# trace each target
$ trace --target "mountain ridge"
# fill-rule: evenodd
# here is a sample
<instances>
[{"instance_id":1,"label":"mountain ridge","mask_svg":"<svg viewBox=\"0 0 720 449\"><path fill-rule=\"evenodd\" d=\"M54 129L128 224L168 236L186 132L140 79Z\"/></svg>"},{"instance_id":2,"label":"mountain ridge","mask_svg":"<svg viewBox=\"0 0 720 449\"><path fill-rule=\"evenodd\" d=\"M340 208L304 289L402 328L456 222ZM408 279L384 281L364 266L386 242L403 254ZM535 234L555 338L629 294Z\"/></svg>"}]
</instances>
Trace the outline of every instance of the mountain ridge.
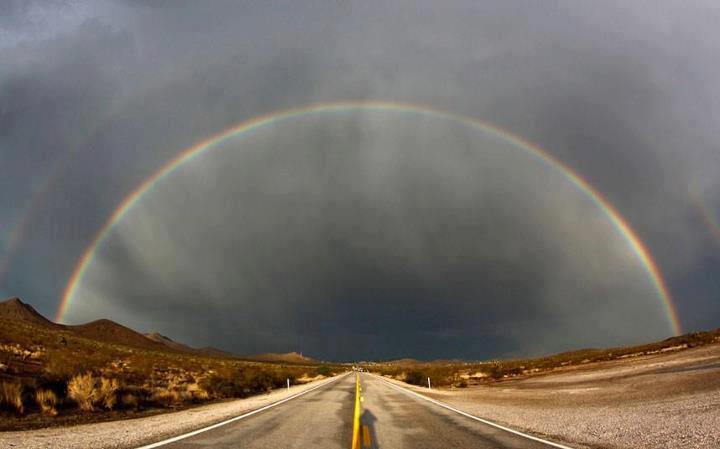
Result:
<instances>
[{"instance_id":1,"label":"mountain ridge","mask_svg":"<svg viewBox=\"0 0 720 449\"><path fill-rule=\"evenodd\" d=\"M54 322L40 314L30 304L23 302L19 297L10 297L0 302L0 320L10 320L24 322L50 329L69 332L76 336L93 340L133 347L161 351L166 351L219 358L232 358L264 362L313 363L317 361L296 352L280 353L263 353L252 356L243 356L212 347L195 348L175 340L158 332L141 333L133 329L106 318L98 319L87 323L76 325L66 325Z\"/></svg>"},{"instance_id":2,"label":"mountain ridge","mask_svg":"<svg viewBox=\"0 0 720 449\"><path fill-rule=\"evenodd\" d=\"M292 352L282 353L275 353L269 352L252 355L249 359L258 361L269 362L303 363L317 363L318 361L310 357L307 357L300 353L293 351Z\"/></svg>"},{"instance_id":3,"label":"mountain ridge","mask_svg":"<svg viewBox=\"0 0 720 449\"><path fill-rule=\"evenodd\" d=\"M37 312L35 308L16 297L12 297L0 302L0 318L21 320L48 327L63 328L63 325L53 322Z\"/></svg>"}]
</instances>

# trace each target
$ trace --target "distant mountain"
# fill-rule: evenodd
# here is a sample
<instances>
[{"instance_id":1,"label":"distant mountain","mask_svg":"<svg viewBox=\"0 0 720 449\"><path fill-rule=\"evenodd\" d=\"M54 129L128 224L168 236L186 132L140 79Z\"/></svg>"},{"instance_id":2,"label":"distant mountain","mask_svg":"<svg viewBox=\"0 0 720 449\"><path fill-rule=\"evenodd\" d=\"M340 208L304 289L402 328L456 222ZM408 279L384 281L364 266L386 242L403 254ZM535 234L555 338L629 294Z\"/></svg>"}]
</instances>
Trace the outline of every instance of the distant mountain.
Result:
<instances>
[{"instance_id":1,"label":"distant mountain","mask_svg":"<svg viewBox=\"0 0 720 449\"><path fill-rule=\"evenodd\" d=\"M219 358L240 358L248 360L267 362L300 363L317 363L317 361L296 352L282 353L265 353L249 357L241 356L212 347L194 348L174 340L157 332L144 334L122 325L108 319L101 319L80 325L64 325L52 322L40 314L31 306L23 302L18 298L10 298L0 303L0 320L29 323L33 325L62 331L67 336L66 332L88 339L114 344L151 350L175 352Z\"/></svg>"},{"instance_id":2,"label":"distant mountain","mask_svg":"<svg viewBox=\"0 0 720 449\"><path fill-rule=\"evenodd\" d=\"M64 327L49 320L36 311L32 306L21 301L18 297L10 298L0 303L0 319L18 320L28 322L46 327L52 327L61 328Z\"/></svg>"},{"instance_id":3,"label":"distant mountain","mask_svg":"<svg viewBox=\"0 0 720 449\"><path fill-rule=\"evenodd\" d=\"M301 363L317 363L317 360L309 357L304 356L297 352L290 352L288 353L263 353L255 355L249 357L249 359L257 361L270 362Z\"/></svg>"},{"instance_id":4,"label":"distant mountain","mask_svg":"<svg viewBox=\"0 0 720 449\"><path fill-rule=\"evenodd\" d=\"M10 298L0 303L0 319L29 323L40 326L69 332L82 337L107 342L150 349L163 349L161 344L147 338L138 332L107 319L102 319L81 325L71 326L63 325L52 322L40 314L31 306L23 302L18 298Z\"/></svg>"},{"instance_id":5,"label":"distant mountain","mask_svg":"<svg viewBox=\"0 0 720 449\"><path fill-rule=\"evenodd\" d=\"M425 363L421 361L416 359L408 358L404 358L402 359L398 359L392 360L385 362L386 364L393 365L412 365Z\"/></svg>"},{"instance_id":6,"label":"distant mountain","mask_svg":"<svg viewBox=\"0 0 720 449\"><path fill-rule=\"evenodd\" d=\"M163 345L169 348L180 351L193 352L196 350L186 345L175 341L168 337L156 332L153 333L143 334L147 338Z\"/></svg>"},{"instance_id":7,"label":"distant mountain","mask_svg":"<svg viewBox=\"0 0 720 449\"><path fill-rule=\"evenodd\" d=\"M0 303L0 320L7 320L15 322L23 322L70 333L80 337L103 342L152 350L163 351L181 352L206 355L214 357L219 356L205 350L196 350L183 344L175 342L169 338L156 333L145 335L108 319L101 319L80 325L65 325L54 323L40 314L31 306L23 302L18 298L10 298Z\"/></svg>"},{"instance_id":8,"label":"distant mountain","mask_svg":"<svg viewBox=\"0 0 720 449\"><path fill-rule=\"evenodd\" d=\"M173 350L203 355L213 357L225 358L232 357L238 357L237 355L211 347L193 348L182 343L177 342L166 336L156 332L152 333L144 334L145 337L161 344Z\"/></svg>"},{"instance_id":9,"label":"distant mountain","mask_svg":"<svg viewBox=\"0 0 720 449\"><path fill-rule=\"evenodd\" d=\"M230 352L225 351L212 347L204 347L196 349L203 354L214 357L228 358L239 358L240 356Z\"/></svg>"},{"instance_id":10,"label":"distant mountain","mask_svg":"<svg viewBox=\"0 0 720 449\"><path fill-rule=\"evenodd\" d=\"M87 338L112 343L138 347L146 349L164 349L166 345L150 339L144 335L129 328L107 319L101 319L83 325L67 326L67 328L77 335Z\"/></svg>"}]
</instances>

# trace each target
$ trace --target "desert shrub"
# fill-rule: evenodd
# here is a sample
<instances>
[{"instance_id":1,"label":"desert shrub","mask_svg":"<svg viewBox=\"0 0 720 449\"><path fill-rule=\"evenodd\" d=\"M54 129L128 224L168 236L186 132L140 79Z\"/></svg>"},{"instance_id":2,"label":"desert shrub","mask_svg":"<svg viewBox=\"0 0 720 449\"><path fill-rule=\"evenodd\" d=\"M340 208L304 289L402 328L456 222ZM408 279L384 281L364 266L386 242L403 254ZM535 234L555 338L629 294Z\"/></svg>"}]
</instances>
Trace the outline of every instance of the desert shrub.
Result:
<instances>
[{"instance_id":1,"label":"desert shrub","mask_svg":"<svg viewBox=\"0 0 720 449\"><path fill-rule=\"evenodd\" d=\"M502 377L504 373L504 371L501 364L497 363L492 363L482 369L489 377L494 379L498 379Z\"/></svg>"},{"instance_id":2,"label":"desert shrub","mask_svg":"<svg viewBox=\"0 0 720 449\"><path fill-rule=\"evenodd\" d=\"M326 376L326 377L331 375L333 371L331 367L326 365L321 365L315 369L315 374L318 375Z\"/></svg>"},{"instance_id":3,"label":"desert shrub","mask_svg":"<svg viewBox=\"0 0 720 449\"><path fill-rule=\"evenodd\" d=\"M35 393L35 400L38 405L41 409L42 413L46 415L53 416L57 415L56 405L57 403L57 397L55 393L51 390L38 389Z\"/></svg>"},{"instance_id":4,"label":"desert shrub","mask_svg":"<svg viewBox=\"0 0 720 449\"><path fill-rule=\"evenodd\" d=\"M198 402L206 401L210 398L208 392L203 389L198 388L198 389L190 391L194 400Z\"/></svg>"},{"instance_id":5,"label":"desert shrub","mask_svg":"<svg viewBox=\"0 0 720 449\"><path fill-rule=\"evenodd\" d=\"M82 355L73 353L67 350L62 350L60 351L48 351L46 356L47 360L46 370L50 377L62 379L69 379L78 374L82 373L88 365L87 362Z\"/></svg>"},{"instance_id":6,"label":"desert shrub","mask_svg":"<svg viewBox=\"0 0 720 449\"><path fill-rule=\"evenodd\" d=\"M57 398L62 398L67 396L67 390L69 377L59 376L51 373L47 373L35 379L35 385L36 389L49 390L55 394Z\"/></svg>"},{"instance_id":7,"label":"desert shrub","mask_svg":"<svg viewBox=\"0 0 720 449\"><path fill-rule=\"evenodd\" d=\"M209 397L216 398L240 398L255 394L263 393L275 388L280 388L285 386L288 378L292 384L296 382L298 375L294 370L278 369L271 369L255 367L244 367L238 370L216 373L201 380L198 385Z\"/></svg>"},{"instance_id":8,"label":"desert shrub","mask_svg":"<svg viewBox=\"0 0 720 449\"><path fill-rule=\"evenodd\" d=\"M503 371L503 375L511 376L515 376L520 375L523 373L523 369L520 367L509 367Z\"/></svg>"},{"instance_id":9,"label":"desert shrub","mask_svg":"<svg viewBox=\"0 0 720 449\"><path fill-rule=\"evenodd\" d=\"M457 376L455 371L452 367L442 366L424 366L421 368L417 368L409 371L405 374L404 381L410 384L422 386L427 386L427 379L430 378L432 386L444 386L451 385L455 380Z\"/></svg>"},{"instance_id":10,"label":"desert shrub","mask_svg":"<svg viewBox=\"0 0 720 449\"><path fill-rule=\"evenodd\" d=\"M427 381L427 376L422 372L417 370L413 370L406 373L404 382L415 385L425 385Z\"/></svg>"},{"instance_id":11,"label":"desert shrub","mask_svg":"<svg viewBox=\"0 0 720 449\"><path fill-rule=\"evenodd\" d=\"M0 405L4 405L12 408L20 414L24 412L22 397L23 387L18 383L4 382L0 382Z\"/></svg>"},{"instance_id":12,"label":"desert shrub","mask_svg":"<svg viewBox=\"0 0 720 449\"><path fill-rule=\"evenodd\" d=\"M270 378L269 387L265 383L265 390L260 390L260 392L268 391L275 388L282 388L286 387L288 378L291 384L296 383L297 375L291 371L281 370L278 371L272 371L268 373Z\"/></svg>"},{"instance_id":13,"label":"desert shrub","mask_svg":"<svg viewBox=\"0 0 720 449\"><path fill-rule=\"evenodd\" d=\"M149 400L154 403L159 404L165 407L170 407L188 402L192 400L192 394L185 389L169 388L156 388L153 392Z\"/></svg>"},{"instance_id":14,"label":"desert shrub","mask_svg":"<svg viewBox=\"0 0 720 449\"><path fill-rule=\"evenodd\" d=\"M95 393L95 401L107 410L112 410L117 402L117 393L120 387L117 379L110 379L103 377L100 379L100 383Z\"/></svg>"},{"instance_id":15,"label":"desert shrub","mask_svg":"<svg viewBox=\"0 0 720 449\"><path fill-rule=\"evenodd\" d=\"M246 395L265 392L271 389L280 382L284 383L285 379L280 380L280 376L275 376L261 369L248 369L243 371L239 379L243 394Z\"/></svg>"},{"instance_id":16,"label":"desert shrub","mask_svg":"<svg viewBox=\"0 0 720 449\"><path fill-rule=\"evenodd\" d=\"M398 366L384 365L380 365L373 368L373 372L378 373L383 376L389 376L395 378L400 378L400 377L404 378L403 372L403 368Z\"/></svg>"},{"instance_id":17,"label":"desert shrub","mask_svg":"<svg viewBox=\"0 0 720 449\"><path fill-rule=\"evenodd\" d=\"M102 377L98 379L94 377L90 372L85 374L79 374L72 377L68 383L68 396L77 403L80 409L86 411L93 411L95 405L102 407L108 410L112 410L117 403L118 393L120 387L118 379Z\"/></svg>"},{"instance_id":18,"label":"desert shrub","mask_svg":"<svg viewBox=\"0 0 720 449\"><path fill-rule=\"evenodd\" d=\"M468 384L467 384L466 380L461 380L461 381L457 383L457 387L460 388L467 388Z\"/></svg>"},{"instance_id":19,"label":"desert shrub","mask_svg":"<svg viewBox=\"0 0 720 449\"><path fill-rule=\"evenodd\" d=\"M174 397L172 390L169 390L161 388L156 388L149 399L153 403L158 404L164 407L168 407L172 405L176 402L176 397Z\"/></svg>"},{"instance_id":20,"label":"desert shrub","mask_svg":"<svg viewBox=\"0 0 720 449\"><path fill-rule=\"evenodd\" d=\"M186 390L193 402L201 402L205 401L209 399L209 395L207 391L202 388L198 383L192 383L186 385Z\"/></svg>"},{"instance_id":21,"label":"desert shrub","mask_svg":"<svg viewBox=\"0 0 720 449\"><path fill-rule=\"evenodd\" d=\"M220 398L243 397L243 389L241 384L239 384L233 379L215 374L202 379L199 384L202 389L208 393L208 395L214 398Z\"/></svg>"},{"instance_id":22,"label":"desert shrub","mask_svg":"<svg viewBox=\"0 0 720 449\"><path fill-rule=\"evenodd\" d=\"M97 399L96 381L90 373L74 375L68 384L68 396L77 403L80 409L86 411L90 411L94 410L93 404Z\"/></svg>"},{"instance_id":23,"label":"desert shrub","mask_svg":"<svg viewBox=\"0 0 720 449\"><path fill-rule=\"evenodd\" d=\"M279 374L281 387L286 385L286 380L289 379L291 384L295 384L298 378L306 374L307 370L306 368L289 368L282 370Z\"/></svg>"},{"instance_id":24,"label":"desert shrub","mask_svg":"<svg viewBox=\"0 0 720 449\"><path fill-rule=\"evenodd\" d=\"M116 406L125 409L129 409L136 410L142 408L143 405L151 403L152 392L149 390L139 386L133 386L121 385L116 394L118 401Z\"/></svg>"},{"instance_id":25,"label":"desert shrub","mask_svg":"<svg viewBox=\"0 0 720 449\"><path fill-rule=\"evenodd\" d=\"M132 393L123 393L120 398L120 404L123 408L130 409L136 409L139 407L140 401L137 395Z\"/></svg>"}]
</instances>

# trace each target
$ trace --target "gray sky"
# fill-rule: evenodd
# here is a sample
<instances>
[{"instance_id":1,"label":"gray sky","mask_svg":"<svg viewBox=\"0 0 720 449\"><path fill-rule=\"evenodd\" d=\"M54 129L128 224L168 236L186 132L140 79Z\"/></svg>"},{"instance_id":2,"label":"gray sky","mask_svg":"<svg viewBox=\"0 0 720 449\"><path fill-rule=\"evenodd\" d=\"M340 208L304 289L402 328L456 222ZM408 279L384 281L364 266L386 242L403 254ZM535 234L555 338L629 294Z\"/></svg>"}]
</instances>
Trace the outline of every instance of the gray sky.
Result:
<instances>
[{"instance_id":1,"label":"gray sky","mask_svg":"<svg viewBox=\"0 0 720 449\"><path fill-rule=\"evenodd\" d=\"M0 5L0 166L0 296L20 296L51 317L77 261L111 212L141 182L194 142L255 116L316 103L351 100L378 100L414 103L491 122L542 147L576 171L615 206L649 248L671 289L684 330L715 328L720 320L720 241L711 221L720 221L719 138L717 129L720 92L718 9L713 2L636 1L602 2L206 2L10 1ZM301 117L231 140L180 169L153 190L112 230L87 272L66 318L73 323L106 316L143 331L158 330L184 342L246 352L297 350L327 358L442 357L484 358L500 355L535 354L581 346L623 344L664 337L671 333L658 298L641 266L599 208L560 175L511 144L478 129L409 112L359 111Z\"/></svg>"}]
</instances>

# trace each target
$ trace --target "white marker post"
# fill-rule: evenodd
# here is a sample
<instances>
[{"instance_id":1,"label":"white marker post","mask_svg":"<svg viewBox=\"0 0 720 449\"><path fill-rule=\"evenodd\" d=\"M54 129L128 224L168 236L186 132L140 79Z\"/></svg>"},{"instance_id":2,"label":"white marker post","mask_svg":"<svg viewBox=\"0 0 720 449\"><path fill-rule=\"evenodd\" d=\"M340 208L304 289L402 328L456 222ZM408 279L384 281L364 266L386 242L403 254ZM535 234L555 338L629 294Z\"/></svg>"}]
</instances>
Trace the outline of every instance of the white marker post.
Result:
<instances>
[{"instance_id":1,"label":"white marker post","mask_svg":"<svg viewBox=\"0 0 720 449\"><path fill-rule=\"evenodd\" d=\"M287 389L289 393L290 390L290 381L288 377L287 379Z\"/></svg>"},{"instance_id":2,"label":"white marker post","mask_svg":"<svg viewBox=\"0 0 720 449\"><path fill-rule=\"evenodd\" d=\"M428 389L431 389L431 384L430 377L427 378L428 384Z\"/></svg>"}]
</instances>

